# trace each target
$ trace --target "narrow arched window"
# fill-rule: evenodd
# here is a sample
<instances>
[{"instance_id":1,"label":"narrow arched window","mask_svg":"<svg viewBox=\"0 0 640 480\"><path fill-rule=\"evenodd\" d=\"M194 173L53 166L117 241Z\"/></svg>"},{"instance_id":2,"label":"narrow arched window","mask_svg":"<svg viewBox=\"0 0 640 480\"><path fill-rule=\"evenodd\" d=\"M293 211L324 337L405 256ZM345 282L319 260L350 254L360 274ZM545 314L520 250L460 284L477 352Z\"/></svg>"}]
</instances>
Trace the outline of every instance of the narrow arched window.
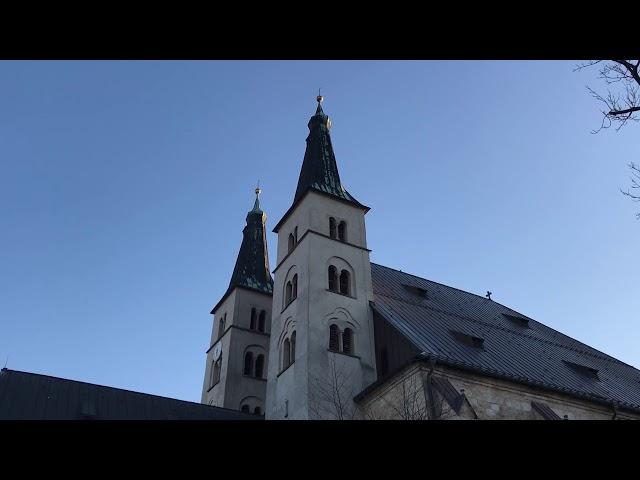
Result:
<instances>
[{"instance_id":1,"label":"narrow arched window","mask_svg":"<svg viewBox=\"0 0 640 480\"><path fill-rule=\"evenodd\" d=\"M290 280L286 285L285 301L285 305L288 305L292 300L292 284Z\"/></svg>"},{"instance_id":2,"label":"narrow arched window","mask_svg":"<svg viewBox=\"0 0 640 480\"><path fill-rule=\"evenodd\" d=\"M260 378L264 377L263 376L264 364L264 355L261 354L257 356L255 364L255 377Z\"/></svg>"},{"instance_id":3,"label":"narrow arched window","mask_svg":"<svg viewBox=\"0 0 640 480\"><path fill-rule=\"evenodd\" d=\"M254 410L254 414L256 415L260 415L262 414L261 409L259 406L256 406Z\"/></svg>"},{"instance_id":4,"label":"narrow arched window","mask_svg":"<svg viewBox=\"0 0 640 480\"><path fill-rule=\"evenodd\" d=\"M291 233L288 238L288 252L291 252L293 249L295 245L295 238L293 234L294 233Z\"/></svg>"},{"instance_id":5,"label":"narrow arched window","mask_svg":"<svg viewBox=\"0 0 640 480\"><path fill-rule=\"evenodd\" d=\"M283 343L283 370L287 368L290 364L291 363L290 358L290 343L289 339L285 339Z\"/></svg>"},{"instance_id":6,"label":"narrow arched window","mask_svg":"<svg viewBox=\"0 0 640 480\"><path fill-rule=\"evenodd\" d=\"M250 325L250 329L253 330L256 328L256 309L252 307L251 312Z\"/></svg>"},{"instance_id":7,"label":"narrow arched window","mask_svg":"<svg viewBox=\"0 0 640 480\"><path fill-rule=\"evenodd\" d=\"M295 274L292 279L292 300L295 300L297 297L298 283L298 279L297 274Z\"/></svg>"},{"instance_id":8,"label":"narrow arched window","mask_svg":"<svg viewBox=\"0 0 640 480\"><path fill-rule=\"evenodd\" d=\"M252 352L248 352L245 354L244 365L244 372L243 370L244 375L246 375L251 376L252 372L253 356Z\"/></svg>"},{"instance_id":9,"label":"narrow arched window","mask_svg":"<svg viewBox=\"0 0 640 480\"><path fill-rule=\"evenodd\" d=\"M329 337L329 349L332 351L339 351L339 330L337 326L338 325L333 324L330 326Z\"/></svg>"},{"instance_id":10,"label":"narrow arched window","mask_svg":"<svg viewBox=\"0 0 640 480\"><path fill-rule=\"evenodd\" d=\"M265 330L266 315L266 311L264 310L263 310L260 312L258 324L258 329L260 332L264 332Z\"/></svg>"},{"instance_id":11,"label":"narrow arched window","mask_svg":"<svg viewBox=\"0 0 640 480\"><path fill-rule=\"evenodd\" d=\"M331 238L335 239L336 237L336 223L335 218L331 217L330 217L329 221L330 237Z\"/></svg>"},{"instance_id":12,"label":"narrow arched window","mask_svg":"<svg viewBox=\"0 0 640 480\"><path fill-rule=\"evenodd\" d=\"M218 338L220 338L224 332L225 327L226 313L225 315L220 317L219 321Z\"/></svg>"},{"instance_id":13,"label":"narrow arched window","mask_svg":"<svg viewBox=\"0 0 640 480\"><path fill-rule=\"evenodd\" d=\"M347 240L346 222L342 220L338 226L338 239L341 241L346 242Z\"/></svg>"},{"instance_id":14,"label":"narrow arched window","mask_svg":"<svg viewBox=\"0 0 640 480\"><path fill-rule=\"evenodd\" d=\"M298 230L297 225L294 230L294 244L297 245L298 241Z\"/></svg>"},{"instance_id":15,"label":"narrow arched window","mask_svg":"<svg viewBox=\"0 0 640 480\"><path fill-rule=\"evenodd\" d=\"M296 333L295 331L291 334L290 347L290 359L291 363L295 362L295 357L296 337Z\"/></svg>"},{"instance_id":16,"label":"narrow arched window","mask_svg":"<svg viewBox=\"0 0 640 480\"><path fill-rule=\"evenodd\" d=\"M245 413L250 413L250 409L249 405L246 405L246 404L241 407L241 411Z\"/></svg>"},{"instance_id":17,"label":"narrow arched window","mask_svg":"<svg viewBox=\"0 0 640 480\"><path fill-rule=\"evenodd\" d=\"M220 378L220 374L221 362L219 359L218 361L214 362L212 367L211 380L211 385L209 386L212 386L219 382Z\"/></svg>"},{"instance_id":18,"label":"narrow arched window","mask_svg":"<svg viewBox=\"0 0 640 480\"><path fill-rule=\"evenodd\" d=\"M349 295L350 293L350 275L348 271L343 269L340 275L340 286L339 286L341 295L342 294Z\"/></svg>"},{"instance_id":19,"label":"narrow arched window","mask_svg":"<svg viewBox=\"0 0 640 480\"><path fill-rule=\"evenodd\" d=\"M349 354L353 354L353 333L351 329L349 328L345 328L342 335L343 349L342 348L343 353Z\"/></svg>"},{"instance_id":20,"label":"narrow arched window","mask_svg":"<svg viewBox=\"0 0 640 480\"><path fill-rule=\"evenodd\" d=\"M328 287L330 291L337 291L337 270L335 266L331 265L328 269Z\"/></svg>"},{"instance_id":21,"label":"narrow arched window","mask_svg":"<svg viewBox=\"0 0 640 480\"><path fill-rule=\"evenodd\" d=\"M217 383L220 381L220 370L222 367L222 360L220 357L217 361L213 363L213 367L211 373L211 385L212 387Z\"/></svg>"}]
</instances>

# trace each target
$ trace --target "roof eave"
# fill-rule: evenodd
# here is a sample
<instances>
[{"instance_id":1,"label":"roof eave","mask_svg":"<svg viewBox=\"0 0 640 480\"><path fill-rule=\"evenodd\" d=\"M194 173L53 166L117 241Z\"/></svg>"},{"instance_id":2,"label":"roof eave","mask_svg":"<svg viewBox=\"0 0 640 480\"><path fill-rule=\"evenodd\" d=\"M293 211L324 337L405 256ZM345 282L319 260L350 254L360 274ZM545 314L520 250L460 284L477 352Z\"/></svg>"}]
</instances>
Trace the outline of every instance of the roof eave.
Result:
<instances>
[{"instance_id":1,"label":"roof eave","mask_svg":"<svg viewBox=\"0 0 640 480\"><path fill-rule=\"evenodd\" d=\"M272 231L275 233L278 233L278 231L284 222L286 221L293 211L311 191L327 197L358 208L364 211L365 215L371 208L356 201L350 201L332 194L327 193L313 187L308 187L303 194L298 197L280 220L276 225Z\"/></svg>"},{"instance_id":2,"label":"roof eave","mask_svg":"<svg viewBox=\"0 0 640 480\"><path fill-rule=\"evenodd\" d=\"M254 292L260 293L267 296L272 297L274 293L269 293L263 290L258 289L242 285L234 285L230 286L222 297L213 308L210 312L210 314L215 314L215 313L221 305L235 289L242 289Z\"/></svg>"}]
</instances>

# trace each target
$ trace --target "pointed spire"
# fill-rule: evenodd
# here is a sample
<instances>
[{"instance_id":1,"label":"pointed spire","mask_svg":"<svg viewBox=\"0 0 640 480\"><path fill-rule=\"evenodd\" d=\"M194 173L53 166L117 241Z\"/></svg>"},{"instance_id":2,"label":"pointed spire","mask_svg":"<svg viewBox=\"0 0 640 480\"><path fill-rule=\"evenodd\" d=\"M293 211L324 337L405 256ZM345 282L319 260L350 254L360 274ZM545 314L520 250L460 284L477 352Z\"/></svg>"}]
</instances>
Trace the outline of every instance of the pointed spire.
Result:
<instances>
[{"instance_id":1,"label":"pointed spire","mask_svg":"<svg viewBox=\"0 0 640 480\"><path fill-rule=\"evenodd\" d=\"M228 291L236 287L243 287L269 294L273 293L273 280L270 273L266 234L266 216L260 208L259 197L262 190L258 186L255 190L256 197L253 209L248 212L246 219L247 223L243 230L243 239L229 286Z\"/></svg>"},{"instance_id":2,"label":"pointed spire","mask_svg":"<svg viewBox=\"0 0 640 480\"><path fill-rule=\"evenodd\" d=\"M310 189L322 192L356 204L361 205L357 200L348 193L341 183L329 131L331 127L331 120L324 112L321 105L324 99L319 90L316 99L318 103L315 115L310 118L308 125L310 131L306 141L307 145L295 195L294 202L298 200Z\"/></svg>"},{"instance_id":3,"label":"pointed spire","mask_svg":"<svg viewBox=\"0 0 640 480\"><path fill-rule=\"evenodd\" d=\"M259 186L259 180L255 190L256 197L253 209L251 212L262 213L262 210L260 209L259 196L262 191Z\"/></svg>"},{"instance_id":4,"label":"pointed spire","mask_svg":"<svg viewBox=\"0 0 640 480\"><path fill-rule=\"evenodd\" d=\"M324 113L322 109L321 104L322 103L324 99L323 96L320 95L320 90L319 88L318 95L316 98L318 105L316 111L316 115L324 115Z\"/></svg>"}]
</instances>

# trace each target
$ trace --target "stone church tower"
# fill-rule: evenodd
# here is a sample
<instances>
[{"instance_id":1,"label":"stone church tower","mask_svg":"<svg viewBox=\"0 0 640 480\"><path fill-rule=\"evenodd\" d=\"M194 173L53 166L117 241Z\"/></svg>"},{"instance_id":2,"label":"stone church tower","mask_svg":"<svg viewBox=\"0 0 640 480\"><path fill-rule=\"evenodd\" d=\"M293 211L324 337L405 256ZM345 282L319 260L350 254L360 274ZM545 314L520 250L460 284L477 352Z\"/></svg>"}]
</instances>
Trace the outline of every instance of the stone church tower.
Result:
<instances>
[{"instance_id":1,"label":"stone church tower","mask_svg":"<svg viewBox=\"0 0 640 480\"><path fill-rule=\"evenodd\" d=\"M277 259L273 296L272 334L270 340L266 408L266 419L300 419L351 418L355 413L354 396L376 379L372 313L368 303L373 300L369 252L367 248L364 216L369 208L361 204L342 187L329 133L331 122L321 107L322 97L318 96L317 110L308 123L309 131L305 154L293 203L274 229L278 236Z\"/></svg>"},{"instance_id":2,"label":"stone church tower","mask_svg":"<svg viewBox=\"0 0 640 480\"><path fill-rule=\"evenodd\" d=\"M267 216L260 208L259 199L260 189L256 189L256 199L253 209L247 214L245 227L243 231L243 239L229 286L226 292L210 313L214 315L210 347L207 353L206 368L201 403L263 415L265 407L266 383L273 287L269 266L265 225Z\"/></svg>"}]
</instances>

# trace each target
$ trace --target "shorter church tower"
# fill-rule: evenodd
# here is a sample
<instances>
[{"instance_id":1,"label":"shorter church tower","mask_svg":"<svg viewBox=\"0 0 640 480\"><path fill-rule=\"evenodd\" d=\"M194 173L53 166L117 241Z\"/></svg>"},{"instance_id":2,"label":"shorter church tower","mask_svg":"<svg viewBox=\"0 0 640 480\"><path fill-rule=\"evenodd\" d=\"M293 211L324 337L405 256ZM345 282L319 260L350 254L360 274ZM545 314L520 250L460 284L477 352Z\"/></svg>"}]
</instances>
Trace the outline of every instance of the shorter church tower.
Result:
<instances>
[{"instance_id":1,"label":"shorter church tower","mask_svg":"<svg viewBox=\"0 0 640 480\"><path fill-rule=\"evenodd\" d=\"M253 209L247 214L245 227L243 231L243 239L229 286L226 292L211 311L214 317L210 347L207 351L207 356L201 403L263 415L265 407L267 366L271 325L271 315L273 283L269 268L266 234L266 215L260 208L259 197L260 189L256 187L256 199Z\"/></svg>"}]
</instances>

